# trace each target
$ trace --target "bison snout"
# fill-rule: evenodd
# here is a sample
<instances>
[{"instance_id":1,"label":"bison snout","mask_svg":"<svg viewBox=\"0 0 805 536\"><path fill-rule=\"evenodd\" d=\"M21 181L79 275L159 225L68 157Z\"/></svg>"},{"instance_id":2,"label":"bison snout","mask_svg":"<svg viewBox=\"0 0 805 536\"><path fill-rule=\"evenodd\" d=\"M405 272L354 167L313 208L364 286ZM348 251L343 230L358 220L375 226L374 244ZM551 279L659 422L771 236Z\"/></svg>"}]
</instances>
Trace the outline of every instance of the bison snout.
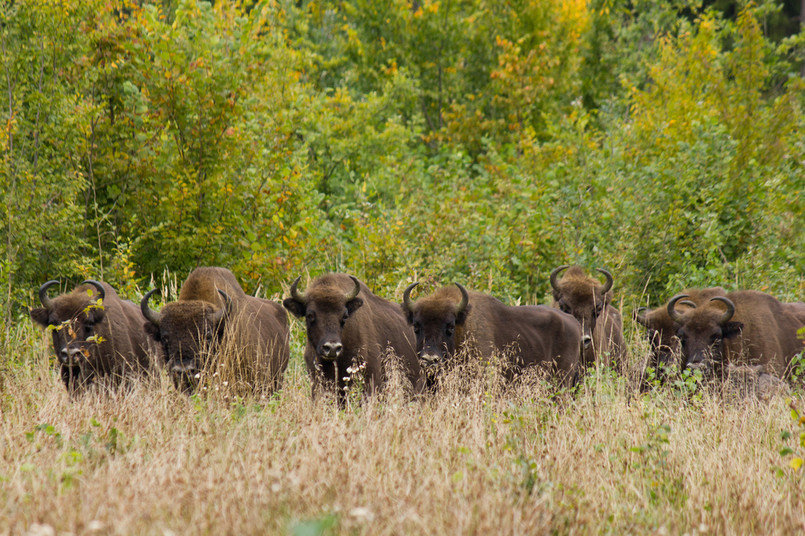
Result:
<instances>
[{"instance_id":1,"label":"bison snout","mask_svg":"<svg viewBox=\"0 0 805 536\"><path fill-rule=\"evenodd\" d=\"M441 359L440 355L429 353L424 353L420 355L420 360L426 365L430 366L438 364Z\"/></svg>"},{"instance_id":2,"label":"bison snout","mask_svg":"<svg viewBox=\"0 0 805 536\"><path fill-rule=\"evenodd\" d=\"M320 353L323 358L330 360L334 360L341 356L343 350L343 346L341 342L326 342L321 345L321 349Z\"/></svg>"},{"instance_id":3,"label":"bison snout","mask_svg":"<svg viewBox=\"0 0 805 536\"><path fill-rule=\"evenodd\" d=\"M585 334L582 338L582 344L584 349L586 349L590 347L592 343L592 338L589 334Z\"/></svg>"},{"instance_id":4,"label":"bison snout","mask_svg":"<svg viewBox=\"0 0 805 536\"><path fill-rule=\"evenodd\" d=\"M193 360L189 361L184 361L178 362L173 364L171 368L172 373L176 374L180 374L193 375L196 371L197 368Z\"/></svg>"},{"instance_id":5,"label":"bison snout","mask_svg":"<svg viewBox=\"0 0 805 536\"><path fill-rule=\"evenodd\" d=\"M84 356L83 352L81 348L73 347L68 348L66 347L60 351L59 356L59 360L61 364L68 365L77 365L80 359L80 358Z\"/></svg>"}]
</instances>

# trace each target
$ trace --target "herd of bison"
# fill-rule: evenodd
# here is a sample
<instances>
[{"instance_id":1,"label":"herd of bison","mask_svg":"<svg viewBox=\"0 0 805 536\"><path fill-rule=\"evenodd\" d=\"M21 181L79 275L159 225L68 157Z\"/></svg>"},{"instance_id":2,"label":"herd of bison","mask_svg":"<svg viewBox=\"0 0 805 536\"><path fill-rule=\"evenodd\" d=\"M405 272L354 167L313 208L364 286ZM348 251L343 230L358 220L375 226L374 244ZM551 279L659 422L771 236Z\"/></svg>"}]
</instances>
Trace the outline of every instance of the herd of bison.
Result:
<instances>
[{"instance_id":1,"label":"herd of bison","mask_svg":"<svg viewBox=\"0 0 805 536\"><path fill-rule=\"evenodd\" d=\"M620 368L626 358L621 314L612 304L613 276L600 268L604 281L586 274L580 266L558 266L550 275L554 305L509 306L489 295L468 290L458 283L412 299L417 282L406 288L400 305L376 295L356 277L339 273L322 274L302 290L297 277L282 304L247 295L229 269L214 267L197 268L182 285L178 299L156 311L148 304L156 289L146 293L139 305L120 298L109 284L88 279L69 293L50 298L49 289L60 282L50 280L39 288L41 306L29 311L33 321L51 331L61 379L71 393L103 378L116 382L164 366L179 388L192 392L203 369L216 361L222 351L234 352L250 371L254 389L278 389L289 360L289 325L286 310L306 323L307 340L304 357L315 395L322 389L334 391L342 402L349 374L360 370L367 394L383 388L392 358L417 393L437 388L441 374L461 357L484 360L499 355L507 380L531 365L545 366L563 385L573 385L586 367L598 364ZM805 302L782 303L768 294L749 290L729 292L720 287L685 290L657 309L637 311L634 319L643 326L651 345L650 367L657 371L680 355L680 368L696 369L709 378L723 377L728 365L752 365L778 377L789 376L793 358L804 350L797 331L805 326Z\"/></svg>"}]
</instances>

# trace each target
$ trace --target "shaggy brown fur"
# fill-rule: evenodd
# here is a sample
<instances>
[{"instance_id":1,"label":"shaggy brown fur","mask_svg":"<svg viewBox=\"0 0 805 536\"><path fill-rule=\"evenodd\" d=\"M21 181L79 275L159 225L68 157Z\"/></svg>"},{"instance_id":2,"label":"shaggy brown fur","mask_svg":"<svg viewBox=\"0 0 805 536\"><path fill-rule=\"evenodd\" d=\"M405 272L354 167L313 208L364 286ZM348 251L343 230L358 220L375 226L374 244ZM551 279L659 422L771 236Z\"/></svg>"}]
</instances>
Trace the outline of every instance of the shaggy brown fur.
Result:
<instances>
[{"instance_id":1,"label":"shaggy brown fur","mask_svg":"<svg viewBox=\"0 0 805 536\"><path fill-rule=\"evenodd\" d=\"M53 347L59 362L60 374L68 390L84 387L101 377L109 377L114 385L132 373L143 373L149 368L148 339L142 328L143 317L135 303L121 299L110 285L101 282L104 290L104 298L101 305L96 305L99 296L95 287L90 284L82 284L69 293L53 298L49 307L38 307L30 311L31 318L42 327L52 326ZM86 340L94 336L95 340Z\"/></svg>"},{"instance_id":2,"label":"shaggy brown fur","mask_svg":"<svg viewBox=\"0 0 805 536\"><path fill-rule=\"evenodd\" d=\"M797 337L797 330L805 326L805 322L787 307L770 295L755 291L735 291L724 296L734 305L734 314L728 314L729 305L712 299L705 304L683 311L671 310L672 300L668 307L669 316L676 316L677 335L680 340L683 366L696 367L706 373L715 372L718 376L727 364L762 365L767 372L781 377L787 373L791 358L803 349L802 342Z\"/></svg>"},{"instance_id":3,"label":"shaggy brown fur","mask_svg":"<svg viewBox=\"0 0 805 536\"><path fill-rule=\"evenodd\" d=\"M608 288L605 292L604 287L598 280L588 276L580 266L575 265L568 268L552 288L554 301L553 306L573 316L582 325L584 348L582 355L582 362L585 367L593 366L597 362L606 366L613 365L622 366L625 356L622 320L620 312L611 305L612 293Z\"/></svg>"},{"instance_id":4,"label":"shaggy brown fur","mask_svg":"<svg viewBox=\"0 0 805 536\"><path fill-rule=\"evenodd\" d=\"M508 378L526 367L538 364L548 364L566 385L575 382L578 372L581 332L580 324L571 316L555 309L543 306L508 306L491 296L468 290L468 304L463 311L457 311L457 306L463 297L458 286L447 286L439 289L429 296L423 297L410 304L403 303L402 307L416 335L416 349L420 360L429 372L429 382L434 382L440 370L459 352L481 359L488 359L498 352L508 361L506 369Z\"/></svg>"},{"instance_id":5,"label":"shaggy brown fur","mask_svg":"<svg viewBox=\"0 0 805 536\"><path fill-rule=\"evenodd\" d=\"M255 389L267 388L270 392L280 387L282 377L289 360L289 329L287 315L280 305L274 302L246 295L232 272L221 267L202 267L194 270L182 285L178 300L163 307L156 323L151 319L145 323L145 330L164 347L168 368L178 385L185 389L193 388L193 376L204 368L209 368L220 349L238 353L239 361L246 364L239 378ZM231 308L227 311L225 301L219 291L223 291L231 301ZM148 309L148 293L141 303L144 314Z\"/></svg>"},{"instance_id":6,"label":"shaggy brown fur","mask_svg":"<svg viewBox=\"0 0 805 536\"><path fill-rule=\"evenodd\" d=\"M348 368L355 364L365 364L364 376L366 392L372 393L383 387L386 380L384 357L389 349L393 351L395 358L399 359L405 374L416 392L420 392L424 386L424 378L415 354L413 332L396 305L372 293L366 285L360 282L357 296L348 300L349 294L355 291L355 280L346 274L333 273L323 275L311 282L304 293L284 299L283 305L295 316L305 319L307 331L307 343L304 354L306 365L311 377L314 397L320 388L331 390L335 388L339 401L343 403Z\"/></svg>"},{"instance_id":7,"label":"shaggy brown fur","mask_svg":"<svg viewBox=\"0 0 805 536\"><path fill-rule=\"evenodd\" d=\"M658 375L662 374L662 366L670 366L674 360L674 356L678 355L680 350L679 341L676 335L676 327L667 310L667 302L661 306L647 312L635 314L635 320L646 328L646 334L651 346L651 352L646 366L654 369ZM721 287L711 287L703 289L688 288L679 293L689 295L685 300L699 306L708 303L711 298L728 293ZM681 312L689 307L681 301L676 307Z\"/></svg>"}]
</instances>

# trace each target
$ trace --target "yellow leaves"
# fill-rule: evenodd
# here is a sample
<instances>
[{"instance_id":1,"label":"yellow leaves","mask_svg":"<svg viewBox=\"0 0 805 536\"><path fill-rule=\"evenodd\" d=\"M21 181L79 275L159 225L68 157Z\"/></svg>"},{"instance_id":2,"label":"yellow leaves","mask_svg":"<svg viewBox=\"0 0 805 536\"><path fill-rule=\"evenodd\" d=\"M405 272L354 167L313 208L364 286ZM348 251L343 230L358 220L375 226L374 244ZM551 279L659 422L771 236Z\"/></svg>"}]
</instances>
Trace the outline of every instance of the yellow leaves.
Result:
<instances>
[{"instance_id":1,"label":"yellow leaves","mask_svg":"<svg viewBox=\"0 0 805 536\"><path fill-rule=\"evenodd\" d=\"M389 63L389 64L383 67L383 72L388 75L394 75L398 73L398 67L396 59L392 59Z\"/></svg>"},{"instance_id":2,"label":"yellow leaves","mask_svg":"<svg viewBox=\"0 0 805 536\"><path fill-rule=\"evenodd\" d=\"M797 471L802 467L803 463L803 459L798 457L794 457L789 463L789 466L796 471Z\"/></svg>"}]
</instances>

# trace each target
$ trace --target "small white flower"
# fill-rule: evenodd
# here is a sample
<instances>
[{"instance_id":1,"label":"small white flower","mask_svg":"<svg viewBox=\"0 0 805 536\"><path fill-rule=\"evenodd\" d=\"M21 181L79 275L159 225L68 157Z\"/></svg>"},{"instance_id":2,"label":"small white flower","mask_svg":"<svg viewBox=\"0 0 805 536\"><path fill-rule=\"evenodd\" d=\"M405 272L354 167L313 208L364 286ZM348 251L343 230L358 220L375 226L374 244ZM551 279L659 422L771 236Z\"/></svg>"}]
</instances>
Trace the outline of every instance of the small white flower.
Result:
<instances>
[{"instance_id":1,"label":"small white flower","mask_svg":"<svg viewBox=\"0 0 805 536\"><path fill-rule=\"evenodd\" d=\"M366 507L357 507L350 510L349 515L359 520L372 521L374 517L373 513Z\"/></svg>"},{"instance_id":2,"label":"small white flower","mask_svg":"<svg viewBox=\"0 0 805 536\"><path fill-rule=\"evenodd\" d=\"M200 379L200 373L196 373L194 376L195 379Z\"/></svg>"}]
</instances>

